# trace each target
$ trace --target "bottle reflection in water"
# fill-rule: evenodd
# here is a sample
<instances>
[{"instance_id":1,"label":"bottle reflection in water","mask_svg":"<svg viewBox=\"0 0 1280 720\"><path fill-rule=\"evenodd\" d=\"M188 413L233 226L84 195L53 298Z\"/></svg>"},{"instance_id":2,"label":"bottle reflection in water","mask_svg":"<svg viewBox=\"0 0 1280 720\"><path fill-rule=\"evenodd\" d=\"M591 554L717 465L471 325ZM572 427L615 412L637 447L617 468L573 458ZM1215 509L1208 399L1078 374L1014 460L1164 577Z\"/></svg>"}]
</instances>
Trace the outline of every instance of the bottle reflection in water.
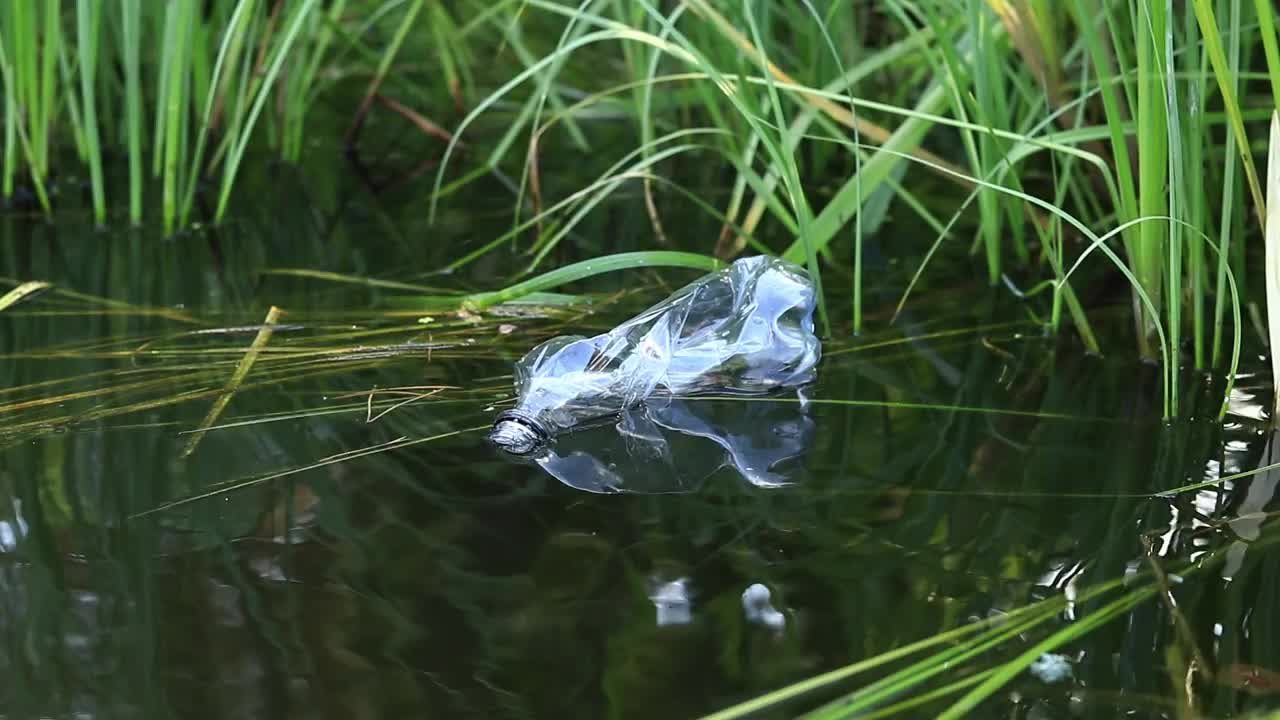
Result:
<instances>
[{"instance_id":1,"label":"bottle reflection in water","mask_svg":"<svg viewBox=\"0 0 1280 720\"><path fill-rule=\"evenodd\" d=\"M535 464L566 485L586 492L655 494L688 492L719 469L727 468L755 487L779 487L799 480L804 470L802 460L812 442L815 426L798 394L757 399L720 398L706 399L653 398L639 406L623 410L615 424L597 426L564 435L518 459Z\"/></svg>"},{"instance_id":2,"label":"bottle reflection in water","mask_svg":"<svg viewBox=\"0 0 1280 720\"><path fill-rule=\"evenodd\" d=\"M754 583L742 592L742 603L745 619L750 623L762 626L776 633L783 631L786 625L786 616L771 604L771 592L768 587L760 583Z\"/></svg>"},{"instance_id":3,"label":"bottle reflection in water","mask_svg":"<svg viewBox=\"0 0 1280 720\"><path fill-rule=\"evenodd\" d=\"M658 583L649 598L656 608L656 622L657 626L686 625L692 621L692 603L689 578L681 578L673 581Z\"/></svg>"}]
</instances>

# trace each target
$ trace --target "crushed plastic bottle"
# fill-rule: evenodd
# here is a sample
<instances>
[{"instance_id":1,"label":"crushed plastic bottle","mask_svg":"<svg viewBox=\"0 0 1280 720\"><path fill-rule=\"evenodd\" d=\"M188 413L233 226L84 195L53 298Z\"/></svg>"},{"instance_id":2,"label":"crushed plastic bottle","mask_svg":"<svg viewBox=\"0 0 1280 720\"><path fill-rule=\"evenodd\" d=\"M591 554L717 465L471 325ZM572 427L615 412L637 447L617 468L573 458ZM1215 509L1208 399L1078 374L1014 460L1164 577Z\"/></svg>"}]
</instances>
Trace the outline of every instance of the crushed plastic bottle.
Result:
<instances>
[{"instance_id":1,"label":"crushed plastic bottle","mask_svg":"<svg viewBox=\"0 0 1280 720\"><path fill-rule=\"evenodd\" d=\"M530 351L515 367L516 407L500 414L489 437L496 445L513 454L529 454L560 433L618 413L656 395L679 397L712 393L763 394L782 388L801 386L813 380L821 349L812 324L816 298L812 283L802 268L776 258L757 256L739 260L684 287L656 306L596 337L568 336L553 338Z\"/></svg>"}]
</instances>

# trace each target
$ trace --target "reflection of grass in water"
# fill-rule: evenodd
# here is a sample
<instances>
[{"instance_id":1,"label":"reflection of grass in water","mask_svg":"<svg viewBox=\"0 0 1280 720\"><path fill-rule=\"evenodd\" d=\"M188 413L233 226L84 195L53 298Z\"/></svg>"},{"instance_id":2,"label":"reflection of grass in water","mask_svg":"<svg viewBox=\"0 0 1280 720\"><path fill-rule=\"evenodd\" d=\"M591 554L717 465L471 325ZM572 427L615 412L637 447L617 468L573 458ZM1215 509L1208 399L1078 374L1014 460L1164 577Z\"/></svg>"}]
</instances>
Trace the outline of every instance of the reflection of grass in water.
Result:
<instances>
[{"instance_id":1,"label":"reflection of grass in water","mask_svg":"<svg viewBox=\"0 0 1280 720\"><path fill-rule=\"evenodd\" d=\"M393 410L377 422L388 438L339 453L307 447L310 459L291 458L276 468L194 488L163 486L161 494L129 507L131 513L181 508L198 514L207 504L188 502L298 479L300 473L382 455L389 466L415 446L442 441L477 427L492 413L479 411L507 390L503 378L486 379L460 390L413 389L402 383L405 363L426 362L426 344L443 375L413 384L451 385L453 365L511 359L580 311L560 309L539 320L438 316L425 326L401 314L369 312L367 325L354 330L329 313L291 315L283 320L301 327L281 329L264 350L232 406L238 414L214 425L209 436L240 431L250 436L274 422L312 421L341 412L358 423L385 410ZM879 399L855 391L815 403L828 420L849 417L849 433L833 428L824 442L855 440L873 414L927 419L931 433L904 428L919 447L898 446L888 464L907 460L923 474L938 465L938 484L913 495L919 502L934 497L961 515L972 506L983 529L1001 517L978 503L958 505L974 477L989 477L975 458L973 470L954 473L936 457L952 448L966 454L979 439L1010 431L1002 422L1021 423L1018 440L1026 447L1052 449L1054 433L1065 443L1089 443L1108 434L1077 418L1111 415L1110 406L1080 397L1080 384L1068 373L1045 376L1037 355L1028 361L941 330L909 338L867 337L865 350L830 342L831 359L822 378L837 382L846 377L885 394ZM192 310L181 320L149 314L152 330L101 341L60 341L50 347L26 346L5 365L11 373L40 373L0 395L0 412L17 421L6 426L6 440L58 439L50 430L123 422L161 408L166 427L191 429L221 391L257 329L250 317L204 317ZM909 703L952 699L989 688L1020 668L1018 656L1043 643L1062 645L1091 641L1085 630L1105 631L1079 623L1061 629L1050 624L1061 606L1061 597L1014 610L1015 624L980 625L943 643L915 647L920 654L866 666L864 673L891 673L865 689L854 705L874 712L913 711ZM818 507L847 495L850 507L862 503L858 486L805 496L795 494L764 497L725 494L733 503L722 510L709 497L703 508L658 511L682 513L688 526L738 524L745 532L776 522L793 527L818 546L839 553L847 572L886 530L836 523ZM1136 476L1118 453L1111 494L1099 489L1096 496L1132 501L1081 535L1102 537L1109 525L1114 536L1086 553L1107 572L1116 570L1103 556L1132 540L1131 523L1159 487L1133 493ZM949 529L946 542L956 542L972 568L947 568L939 558L938 571L955 572L987 582L997 580L1000 570L982 556L1005 544L1027 543L1020 529L1008 527L984 534L987 546L973 544L962 529ZM893 374L911 365L929 368L913 340L939 351L946 342L968 360L947 354L964 375L957 387L918 387L910 373ZM923 507L905 516L892 541L927 549L939 522L957 526L963 517L939 518L944 509ZM1152 584L1137 587L1098 585L1098 595L1083 587L1076 603L1107 603L1096 619L1134 612L1128 605L1150 598ZM1073 495L1048 477L970 494L973 499L1001 497L1014 501ZM1015 413L999 412L998 399L1020 397L1019 392L995 393L994 374L1005 369L1035 390L1047 399L1009 406ZM16 328L44 322L42 299L10 309ZM55 358L88 365L92 370L50 378L46 363ZM876 462L859 458L825 470L857 475ZM987 324L977 334L999 338L1016 330ZM168 513L152 512L129 522L173 521ZM939 652L950 652L947 671L925 677L938 668ZM419 396L426 413L397 405ZM451 501L437 488L417 488L443 503ZM396 481L414 485L412 473L400 469ZM1027 562L1038 566L1053 549L1046 548ZM505 335L496 326L510 321L518 327ZM867 476L890 486L897 476ZM1027 638L1001 635L1016 626ZM404 389L380 382L384 372ZM1037 438L1030 429L1039 426L1050 435ZM963 678L951 673L955 667L968 668ZM1194 460L1194 443L1187 443L1187 457ZM901 663L920 661L902 673ZM588 322L607 326L601 316ZM86 318L99 311L81 308ZM1106 395L1105 382L1094 393Z\"/></svg>"},{"instance_id":2,"label":"reflection of grass in water","mask_svg":"<svg viewBox=\"0 0 1280 720\"><path fill-rule=\"evenodd\" d=\"M1177 576L1179 584L1193 582L1222 567L1228 556L1229 546L1221 546L1197 557L1194 562L1180 561L1164 564L1147 548L1148 569L1042 600L990 618L972 622L789 686L707 716L705 720L733 720L806 702L807 698L842 693L857 677L880 671L888 674L803 715L815 719L896 717L903 713L918 712L921 706L934 708L929 716L951 719L965 716L1018 678L1043 655L1064 649L1158 597L1173 598L1169 578ZM1202 654L1178 606L1166 601L1163 606L1179 629L1169 647L1196 658L1198 664L1173 677L1174 683L1190 682L1194 673L1198 683L1213 682L1215 671ZM1142 705L1148 703L1180 712L1182 717L1199 716L1192 705L1179 706L1177 700L1135 697L1123 698L1094 690L1078 697L1086 703ZM1264 534L1249 545L1250 553L1266 553L1280 541L1280 526L1273 521L1280 513L1268 513ZM1073 622L1054 628L1066 611L1072 610ZM1191 702L1185 694L1176 699Z\"/></svg>"},{"instance_id":3,"label":"reflection of grass in water","mask_svg":"<svg viewBox=\"0 0 1280 720\"><path fill-rule=\"evenodd\" d=\"M211 498L291 476L300 473L381 453L406 449L417 445L480 431L490 426L487 424L455 430L426 437L414 438L400 437L395 440L375 446L342 452L306 465L251 478L232 480L213 486L203 493L179 499L131 516L138 517L175 508L190 503Z\"/></svg>"},{"instance_id":4,"label":"reflection of grass in water","mask_svg":"<svg viewBox=\"0 0 1280 720\"><path fill-rule=\"evenodd\" d=\"M1275 653L1259 648L1248 650L1248 633L1268 632L1269 599L1249 597L1256 582L1264 582L1277 557L1272 546L1280 537L1269 517L1263 538L1248 544L1249 564L1229 584L1212 577L1237 545L1229 521L1251 480L1274 468L1271 464L1237 472L1213 471L1216 480L1170 489L1169 478L1204 473L1206 459L1221 459L1215 422L1200 423L1200 430L1172 427L1158 433L1151 459L1121 438L1143 435L1108 403L1105 378L1083 384L1064 366L1047 376L1041 402L1045 416L1030 433L1010 434L1008 422L990 427L1006 444L1023 447L1013 477L1006 477L998 461L959 472L921 473L891 487L899 498L886 511L898 519L893 528L829 527L833 542L852 542L851 533L884 534L887 548L898 547L916 526L923 554L942 552L937 564L985 588L1016 567L1045 567L1067 550L1065 568L1079 562L1080 582L1064 587L1049 582L1051 597L1041 600L1019 594L995 604L1013 611L967 625L957 615L971 599L969 593L937 590L941 625L949 630L939 633L919 624L893 641L863 649L866 659L732 707L709 717L790 716L829 700L805 718L956 716L1000 711L998 698L1013 690L1018 708L1039 702L1064 703L1066 693L1100 713L1127 706L1141 712L1180 711L1187 718L1212 709L1212 716L1235 715L1239 691L1221 688L1203 659L1179 665L1174 658L1203 658L1196 644L1225 666L1247 656L1261 668L1271 668ZM1123 680L1123 695L1105 690L1117 678L1105 671L1059 692L1024 675L1030 664L1051 650L1090 658L1076 666L1077 673L1088 673L1088 663L1135 663L1159 670L1161 658L1175 679L1153 684ZM970 447L972 426L994 423L995 417L958 411L939 429L938 452ZM858 465L856 455L830 471L867 476L876 483L832 492L874 500L888 479ZM1137 546L1139 535L1172 543L1155 573L1150 552ZM1096 448L1101 467L1067 458L1059 449ZM1017 520L1020 506L1024 522L1042 528L1043 537L1029 540ZM1177 576L1176 605L1153 599L1171 595L1163 576ZM1070 484L1084 479L1105 484L1094 492L1075 492ZM1108 417L1103 423L1063 422L1063 414ZM1190 700L1170 691L1193 676L1195 690ZM1227 628L1209 648L1206 629L1216 622ZM1204 398L1198 411L1216 416L1215 397ZM1068 599L1077 609L1070 622L1062 622L1061 611ZM1221 598L1242 594L1233 609L1220 609ZM873 547L863 560L869 573L877 569ZM922 571L920 594L938 586ZM987 388L980 371L964 388ZM896 450L900 457L917 451L909 441ZM1097 499L1098 504L1066 504L1070 498ZM874 429L852 425L848 438ZM984 454L961 451L966 463ZM1205 497L1218 509L1200 511ZM1137 551L1136 571L1125 571ZM1163 508L1177 512L1164 523ZM1168 648L1169 658L1150 655ZM1141 493L1143 476L1153 483Z\"/></svg>"}]
</instances>

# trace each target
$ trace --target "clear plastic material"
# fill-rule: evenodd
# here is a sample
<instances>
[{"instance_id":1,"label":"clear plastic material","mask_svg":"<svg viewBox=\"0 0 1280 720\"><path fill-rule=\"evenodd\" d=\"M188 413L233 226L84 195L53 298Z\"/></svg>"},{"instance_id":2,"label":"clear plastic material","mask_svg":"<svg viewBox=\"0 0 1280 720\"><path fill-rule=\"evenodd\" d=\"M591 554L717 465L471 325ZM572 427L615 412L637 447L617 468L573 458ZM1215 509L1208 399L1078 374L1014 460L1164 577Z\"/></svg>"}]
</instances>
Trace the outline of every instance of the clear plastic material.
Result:
<instances>
[{"instance_id":1,"label":"clear plastic material","mask_svg":"<svg viewBox=\"0 0 1280 720\"><path fill-rule=\"evenodd\" d=\"M773 488L804 480L803 460L813 440L815 426L799 393L793 392L759 400L654 398L622 412L615 423L595 425L563 436L536 451L518 457L537 466L566 485L586 492L652 494L693 492L702 481L723 469L756 487Z\"/></svg>"},{"instance_id":2,"label":"clear plastic material","mask_svg":"<svg viewBox=\"0 0 1280 720\"><path fill-rule=\"evenodd\" d=\"M594 337L568 336L554 338L533 349L515 366L516 407L500 415L490 439L511 453L529 453L556 435L590 421L618 413L655 395L684 396L711 393L760 394L811 382L820 356L820 343L813 330L815 290L803 268L775 258L758 256L739 260L684 287L659 304L605 333Z\"/></svg>"}]
</instances>

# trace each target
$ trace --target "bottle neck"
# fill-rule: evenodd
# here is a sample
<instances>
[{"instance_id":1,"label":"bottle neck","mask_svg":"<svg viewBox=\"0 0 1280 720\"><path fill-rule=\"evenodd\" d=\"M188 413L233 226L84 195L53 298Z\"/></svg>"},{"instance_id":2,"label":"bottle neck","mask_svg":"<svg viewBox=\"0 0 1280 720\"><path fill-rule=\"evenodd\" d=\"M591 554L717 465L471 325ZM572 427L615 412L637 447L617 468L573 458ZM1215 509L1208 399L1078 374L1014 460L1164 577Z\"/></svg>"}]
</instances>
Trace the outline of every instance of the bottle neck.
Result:
<instances>
[{"instance_id":1,"label":"bottle neck","mask_svg":"<svg viewBox=\"0 0 1280 720\"><path fill-rule=\"evenodd\" d=\"M503 411L495 420L494 426L488 437L495 444L509 453L520 455L528 454L547 443L550 435L536 419L518 410Z\"/></svg>"}]
</instances>

